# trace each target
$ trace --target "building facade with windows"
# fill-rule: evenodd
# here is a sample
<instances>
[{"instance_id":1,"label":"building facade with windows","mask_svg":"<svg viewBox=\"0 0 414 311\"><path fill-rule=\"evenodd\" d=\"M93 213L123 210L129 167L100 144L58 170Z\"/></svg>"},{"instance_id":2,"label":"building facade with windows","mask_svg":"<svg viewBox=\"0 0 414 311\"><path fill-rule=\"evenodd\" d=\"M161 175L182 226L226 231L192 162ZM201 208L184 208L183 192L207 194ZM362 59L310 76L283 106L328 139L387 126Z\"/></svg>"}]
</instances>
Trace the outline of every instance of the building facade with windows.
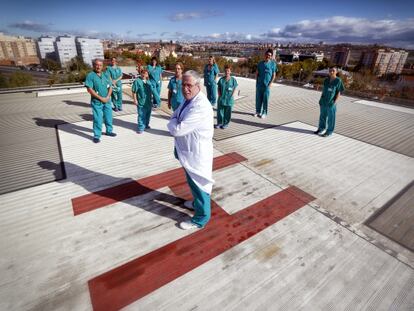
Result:
<instances>
[{"instance_id":1,"label":"building facade with windows","mask_svg":"<svg viewBox=\"0 0 414 311\"><path fill-rule=\"evenodd\" d=\"M34 41L31 39L20 36L10 36L0 33L0 64L21 66L22 65L39 64L39 59L37 55L36 45Z\"/></svg>"},{"instance_id":2,"label":"building facade with windows","mask_svg":"<svg viewBox=\"0 0 414 311\"><path fill-rule=\"evenodd\" d=\"M76 39L76 47L78 55L81 57L84 63L92 66L92 61L97 58L104 59L103 45L101 40L99 39L95 39L83 38L79 37L77 38Z\"/></svg>"},{"instance_id":3,"label":"building facade with windows","mask_svg":"<svg viewBox=\"0 0 414 311\"><path fill-rule=\"evenodd\" d=\"M61 36L56 39L55 43L55 49L57 53L57 59L61 66L63 67L67 66L72 59L78 55L77 52L75 40L75 37L69 36Z\"/></svg>"}]
</instances>

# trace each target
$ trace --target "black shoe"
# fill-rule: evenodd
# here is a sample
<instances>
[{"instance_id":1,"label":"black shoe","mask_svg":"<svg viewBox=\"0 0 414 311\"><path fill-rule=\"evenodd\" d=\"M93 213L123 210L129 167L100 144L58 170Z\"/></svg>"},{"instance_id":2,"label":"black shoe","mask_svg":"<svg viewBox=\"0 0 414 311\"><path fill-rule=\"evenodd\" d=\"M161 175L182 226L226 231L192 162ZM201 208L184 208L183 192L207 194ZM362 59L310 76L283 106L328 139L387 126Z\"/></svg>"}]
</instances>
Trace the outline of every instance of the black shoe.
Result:
<instances>
[{"instance_id":1,"label":"black shoe","mask_svg":"<svg viewBox=\"0 0 414 311\"><path fill-rule=\"evenodd\" d=\"M321 136L324 137L328 137L332 135L332 133L325 133Z\"/></svg>"},{"instance_id":2,"label":"black shoe","mask_svg":"<svg viewBox=\"0 0 414 311\"><path fill-rule=\"evenodd\" d=\"M215 124L214 127L216 129L222 126L218 124Z\"/></svg>"},{"instance_id":3,"label":"black shoe","mask_svg":"<svg viewBox=\"0 0 414 311\"><path fill-rule=\"evenodd\" d=\"M122 108L118 108L118 111L122 111Z\"/></svg>"},{"instance_id":4,"label":"black shoe","mask_svg":"<svg viewBox=\"0 0 414 311\"><path fill-rule=\"evenodd\" d=\"M93 138L93 142L95 143L99 143L100 141L100 139L98 138Z\"/></svg>"},{"instance_id":5,"label":"black shoe","mask_svg":"<svg viewBox=\"0 0 414 311\"><path fill-rule=\"evenodd\" d=\"M149 125L144 128L148 129L151 129L151 127Z\"/></svg>"},{"instance_id":6,"label":"black shoe","mask_svg":"<svg viewBox=\"0 0 414 311\"><path fill-rule=\"evenodd\" d=\"M114 137L118 135L117 134L112 132L110 133L105 133L106 136Z\"/></svg>"},{"instance_id":7,"label":"black shoe","mask_svg":"<svg viewBox=\"0 0 414 311\"><path fill-rule=\"evenodd\" d=\"M318 130L313 132L315 134L319 135L322 131L321 132L318 128Z\"/></svg>"},{"instance_id":8,"label":"black shoe","mask_svg":"<svg viewBox=\"0 0 414 311\"><path fill-rule=\"evenodd\" d=\"M115 112L118 112L119 111L118 108L113 108L114 113Z\"/></svg>"}]
</instances>

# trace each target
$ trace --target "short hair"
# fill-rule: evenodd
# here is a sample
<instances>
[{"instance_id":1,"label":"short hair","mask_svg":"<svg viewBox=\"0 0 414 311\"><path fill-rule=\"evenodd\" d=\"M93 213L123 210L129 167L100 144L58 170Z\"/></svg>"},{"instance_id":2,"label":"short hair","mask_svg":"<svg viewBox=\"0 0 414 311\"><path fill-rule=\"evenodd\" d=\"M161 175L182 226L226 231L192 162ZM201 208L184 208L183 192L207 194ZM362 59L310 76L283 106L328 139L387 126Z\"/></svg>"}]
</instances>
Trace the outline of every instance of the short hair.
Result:
<instances>
[{"instance_id":1,"label":"short hair","mask_svg":"<svg viewBox=\"0 0 414 311\"><path fill-rule=\"evenodd\" d=\"M201 79L200 75L195 71L193 70L189 70L187 71L183 74L183 78L186 77L192 77L195 81L196 85L202 84L201 83Z\"/></svg>"},{"instance_id":2,"label":"short hair","mask_svg":"<svg viewBox=\"0 0 414 311\"><path fill-rule=\"evenodd\" d=\"M99 58L96 58L92 60L93 67L97 62L99 62L103 63L103 60Z\"/></svg>"},{"instance_id":3,"label":"short hair","mask_svg":"<svg viewBox=\"0 0 414 311\"><path fill-rule=\"evenodd\" d=\"M157 58L158 57L154 56L151 58L151 61L156 60L158 62Z\"/></svg>"},{"instance_id":4,"label":"short hair","mask_svg":"<svg viewBox=\"0 0 414 311\"><path fill-rule=\"evenodd\" d=\"M273 57L273 50L272 49L268 49L265 54L270 53Z\"/></svg>"},{"instance_id":5,"label":"short hair","mask_svg":"<svg viewBox=\"0 0 414 311\"><path fill-rule=\"evenodd\" d=\"M329 70L333 70L333 69L337 72L338 72L338 68L335 66L331 66L330 65Z\"/></svg>"},{"instance_id":6,"label":"short hair","mask_svg":"<svg viewBox=\"0 0 414 311\"><path fill-rule=\"evenodd\" d=\"M227 64L224 66L224 70L228 69L232 70L232 69L231 65Z\"/></svg>"},{"instance_id":7,"label":"short hair","mask_svg":"<svg viewBox=\"0 0 414 311\"><path fill-rule=\"evenodd\" d=\"M182 62L176 62L175 66L176 65L179 65L180 66L182 70L184 70L184 66Z\"/></svg>"},{"instance_id":8,"label":"short hair","mask_svg":"<svg viewBox=\"0 0 414 311\"><path fill-rule=\"evenodd\" d=\"M148 73L148 70L145 68L140 68L140 74L142 75L144 73Z\"/></svg>"}]
</instances>

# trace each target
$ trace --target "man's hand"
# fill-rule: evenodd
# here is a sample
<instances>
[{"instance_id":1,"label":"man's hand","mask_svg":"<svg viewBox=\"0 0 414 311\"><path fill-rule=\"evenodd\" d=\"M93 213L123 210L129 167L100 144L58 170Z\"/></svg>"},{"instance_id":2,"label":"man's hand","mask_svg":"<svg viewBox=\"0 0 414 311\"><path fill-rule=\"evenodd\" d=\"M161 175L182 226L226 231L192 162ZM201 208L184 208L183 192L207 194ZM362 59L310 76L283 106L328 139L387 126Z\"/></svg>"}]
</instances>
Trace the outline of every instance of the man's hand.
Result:
<instances>
[{"instance_id":1,"label":"man's hand","mask_svg":"<svg viewBox=\"0 0 414 311\"><path fill-rule=\"evenodd\" d=\"M107 103L110 99L110 97L108 96L104 98L102 97L101 96L101 100L103 103Z\"/></svg>"}]
</instances>

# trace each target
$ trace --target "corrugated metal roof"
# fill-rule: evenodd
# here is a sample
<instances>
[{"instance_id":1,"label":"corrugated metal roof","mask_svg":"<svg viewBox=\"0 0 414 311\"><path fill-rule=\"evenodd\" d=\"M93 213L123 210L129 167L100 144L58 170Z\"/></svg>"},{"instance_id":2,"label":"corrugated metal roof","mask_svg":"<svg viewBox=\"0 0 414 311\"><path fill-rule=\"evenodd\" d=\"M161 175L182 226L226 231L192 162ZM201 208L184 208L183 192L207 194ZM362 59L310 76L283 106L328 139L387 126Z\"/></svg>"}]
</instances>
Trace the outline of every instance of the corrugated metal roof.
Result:
<instances>
[{"instance_id":1,"label":"corrugated metal roof","mask_svg":"<svg viewBox=\"0 0 414 311\"><path fill-rule=\"evenodd\" d=\"M213 172L216 181L211 198L228 213L234 215L254 204L294 185L316 197L314 201L232 248L136 301L129 301L126 310L192 310L230 309L245 310L336 309L409 310L413 304L414 272L408 253L394 253L384 249L352 229L364 230L362 224L365 218L391 198L414 176L414 159L340 135L326 139L307 133L315 127L297 122L281 126L215 142L215 156L236 151L248 160ZM2 251L0 270L0 308L24 310L92 310L88 281L104 274L177 240L198 233L177 230L176 222L187 218L190 213L181 206L182 201L171 188L166 187L85 213L73 216L72 198L181 167L173 155L173 139L166 134L166 118L154 116L151 122L153 130L139 136L127 126L135 122L135 114L117 117L125 127L119 126L117 138L104 137L99 145L93 144L69 124L59 126L59 133L68 179L0 195L0 247ZM109 284L112 290L137 278L146 268L141 266ZM53 175L57 162L35 164ZM174 256L176 250L172 249L153 260L162 265L166 256ZM83 128L91 128L90 120L75 124ZM213 248L205 239L205 251ZM323 208L332 213L336 217L328 217Z\"/></svg>"},{"instance_id":2,"label":"corrugated metal roof","mask_svg":"<svg viewBox=\"0 0 414 311\"><path fill-rule=\"evenodd\" d=\"M60 124L71 123L70 130L77 130L78 134L88 139L92 137L91 129L72 124L90 118L91 112L89 101L90 95L86 93L81 94L41 97L36 97L35 93L4 94L0 95L0 144L1 148L0 155L0 194L25 188L60 179L64 176L62 170L53 174L42 169L36 164L40 161L47 160L58 163L62 162L58 141L56 126ZM136 112L135 106L127 102L124 111L114 115L128 114Z\"/></svg>"}]
</instances>

